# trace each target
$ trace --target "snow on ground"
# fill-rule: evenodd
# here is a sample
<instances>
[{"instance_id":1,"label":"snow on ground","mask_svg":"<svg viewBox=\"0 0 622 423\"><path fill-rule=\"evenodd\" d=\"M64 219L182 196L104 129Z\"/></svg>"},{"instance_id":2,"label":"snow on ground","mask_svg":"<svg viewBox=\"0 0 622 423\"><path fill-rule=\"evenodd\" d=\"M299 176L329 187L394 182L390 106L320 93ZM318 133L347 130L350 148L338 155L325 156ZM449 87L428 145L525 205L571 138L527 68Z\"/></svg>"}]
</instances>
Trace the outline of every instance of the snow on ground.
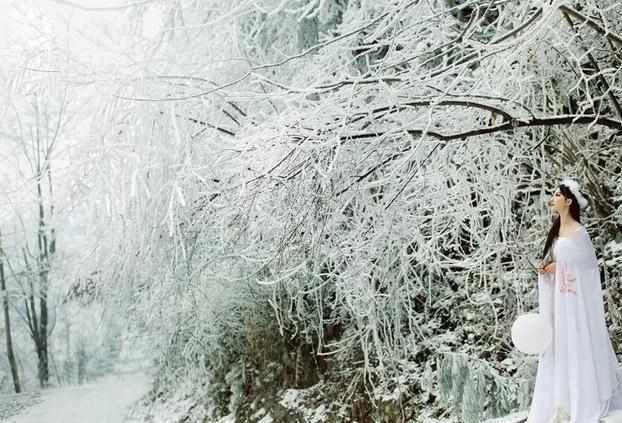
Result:
<instances>
[{"instance_id":1,"label":"snow on ground","mask_svg":"<svg viewBox=\"0 0 622 423\"><path fill-rule=\"evenodd\" d=\"M149 390L151 379L147 372L138 372L123 374L115 374L104 377L94 382L77 386L47 390L41 392L40 402L24 411L20 414L9 419L4 423L128 423L126 416L134 404Z\"/></svg>"},{"instance_id":2,"label":"snow on ground","mask_svg":"<svg viewBox=\"0 0 622 423\"><path fill-rule=\"evenodd\" d=\"M208 410L195 398L180 399L176 398L172 398L163 401L159 399L154 402L148 402L142 401L133 409L125 423L141 423L145 422L154 423L191 422L203 421L204 416L208 415ZM234 423L233 416L227 416L227 418L216 423Z\"/></svg>"},{"instance_id":3,"label":"snow on ground","mask_svg":"<svg viewBox=\"0 0 622 423\"><path fill-rule=\"evenodd\" d=\"M24 410L36 404L41 401L39 392L28 392L26 393L14 394L0 395L0 422L3 422L10 417L19 414Z\"/></svg>"},{"instance_id":4,"label":"snow on ground","mask_svg":"<svg viewBox=\"0 0 622 423\"><path fill-rule=\"evenodd\" d=\"M503 417L487 420L482 423L518 423L525 422L527 417L528 411L522 411L520 412L513 413Z\"/></svg>"},{"instance_id":5,"label":"snow on ground","mask_svg":"<svg viewBox=\"0 0 622 423\"><path fill-rule=\"evenodd\" d=\"M195 379L188 378L178 382L166 397L158 395L157 398L150 400L148 399L139 401L129 415L126 423L165 423L186 422L188 423L203 422L206 416L210 415L210 410L206 409L207 404L205 403L206 393L206 388ZM217 423L235 423L234 416L230 415L216 422Z\"/></svg>"}]
</instances>

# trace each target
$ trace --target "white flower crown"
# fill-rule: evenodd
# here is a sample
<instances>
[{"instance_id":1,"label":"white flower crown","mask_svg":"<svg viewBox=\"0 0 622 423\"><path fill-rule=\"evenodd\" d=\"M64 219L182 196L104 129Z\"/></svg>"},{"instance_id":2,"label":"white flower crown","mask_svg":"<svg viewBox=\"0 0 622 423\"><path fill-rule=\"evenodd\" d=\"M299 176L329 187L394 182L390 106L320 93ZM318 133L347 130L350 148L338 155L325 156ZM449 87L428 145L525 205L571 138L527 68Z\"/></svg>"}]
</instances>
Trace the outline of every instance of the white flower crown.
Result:
<instances>
[{"instance_id":1,"label":"white flower crown","mask_svg":"<svg viewBox=\"0 0 622 423\"><path fill-rule=\"evenodd\" d=\"M577 200L578 204L581 209L585 208L588 204L588 202L585 198L580 191L579 184L573 179L569 178L565 178L561 181L561 185L565 186L570 190Z\"/></svg>"}]
</instances>

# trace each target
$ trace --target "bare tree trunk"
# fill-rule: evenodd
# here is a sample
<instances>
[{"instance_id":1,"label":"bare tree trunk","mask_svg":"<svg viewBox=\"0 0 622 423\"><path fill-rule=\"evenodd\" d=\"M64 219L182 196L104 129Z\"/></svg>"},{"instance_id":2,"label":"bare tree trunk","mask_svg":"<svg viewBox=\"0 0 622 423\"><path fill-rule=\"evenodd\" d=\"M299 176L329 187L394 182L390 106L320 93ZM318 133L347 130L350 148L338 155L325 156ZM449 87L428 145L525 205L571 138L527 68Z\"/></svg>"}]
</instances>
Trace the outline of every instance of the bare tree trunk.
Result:
<instances>
[{"instance_id":1,"label":"bare tree trunk","mask_svg":"<svg viewBox=\"0 0 622 423\"><path fill-rule=\"evenodd\" d=\"M48 313L47 304L48 282L48 245L47 236L45 230L45 218L43 201L41 189L41 181L39 176L37 183L37 190L39 205L38 239L39 259L39 322L37 352L39 363L39 379L41 387L47 387L49 382L48 345Z\"/></svg>"},{"instance_id":2,"label":"bare tree trunk","mask_svg":"<svg viewBox=\"0 0 622 423\"><path fill-rule=\"evenodd\" d=\"M39 315L38 342L36 346L39 364L38 366L40 386L43 388L48 386L49 382L48 343L48 309L47 305L48 283L49 264L48 245L48 240L46 231L45 210L42 186L42 180L44 172L48 166L47 154L42 157L41 152L41 143L38 105L35 103L35 108L37 121L36 130L36 148L35 152L36 158L36 183L38 206L38 229L37 238L38 252L39 302Z\"/></svg>"},{"instance_id":3,"label":"bare tree trunk","mask_svg":"<svg viewBox=\"0 0 622 423\"><path fill-rule=\"evenodd\" d=\"M4 269L4 252L2 248L2 243L1 232L0 234L0 291L2 294L5 325L6 342L7 354L13 380L15 393L20 393L21 389L16 361L13 349L12 336L10 321L9 306Z\"/></svg>"}]
</instances>

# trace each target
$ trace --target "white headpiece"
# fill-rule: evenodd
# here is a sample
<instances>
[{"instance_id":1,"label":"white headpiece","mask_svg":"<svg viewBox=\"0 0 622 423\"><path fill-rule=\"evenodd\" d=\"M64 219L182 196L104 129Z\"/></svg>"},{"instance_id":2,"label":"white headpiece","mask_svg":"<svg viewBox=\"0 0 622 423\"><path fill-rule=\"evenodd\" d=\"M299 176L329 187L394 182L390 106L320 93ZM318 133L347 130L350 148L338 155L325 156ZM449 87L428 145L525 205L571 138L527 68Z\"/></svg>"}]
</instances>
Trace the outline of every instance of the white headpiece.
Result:
<instances>
[{"instance_id":1,"label":"white headpiece","mask_svg":"<svg viewBox=\"0 0 622 423\"><path fill-rule=\"evenodd\" d=\"M585 198L581 193L579 188L579 184L574 180L570 178L564 178L560 183L565 186L570 190L577 200L580 208L583 209L588 205L588 201Z\"/></svg>"}]
</instances>

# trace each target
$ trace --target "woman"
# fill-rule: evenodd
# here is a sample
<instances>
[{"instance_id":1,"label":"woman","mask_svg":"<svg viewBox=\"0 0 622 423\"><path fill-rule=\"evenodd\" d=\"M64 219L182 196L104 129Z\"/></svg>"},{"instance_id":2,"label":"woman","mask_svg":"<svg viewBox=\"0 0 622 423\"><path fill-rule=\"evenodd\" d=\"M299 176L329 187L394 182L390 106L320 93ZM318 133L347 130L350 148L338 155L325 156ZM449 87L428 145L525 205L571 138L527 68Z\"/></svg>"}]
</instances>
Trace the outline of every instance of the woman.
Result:
<instances>
[{"instance_id":1,"label":"woman","mask_svg":"<svg viewBox=\"0 0 622 423\"><path fill-rule=\"evenodd\" d=\"M590 237L580 220L580 213L587 203L574 179L564 179L552 197L551 208L557 214L547 237L543 254L544 264L538 268L538 290L539 312L549 318L553 329L553 342L539 357L535 387L527 423L569 422L574 423L598 423L601 418L622 409L622 375L611 343L606 325L598 264Z\"/></svg>"}]
</instances>

